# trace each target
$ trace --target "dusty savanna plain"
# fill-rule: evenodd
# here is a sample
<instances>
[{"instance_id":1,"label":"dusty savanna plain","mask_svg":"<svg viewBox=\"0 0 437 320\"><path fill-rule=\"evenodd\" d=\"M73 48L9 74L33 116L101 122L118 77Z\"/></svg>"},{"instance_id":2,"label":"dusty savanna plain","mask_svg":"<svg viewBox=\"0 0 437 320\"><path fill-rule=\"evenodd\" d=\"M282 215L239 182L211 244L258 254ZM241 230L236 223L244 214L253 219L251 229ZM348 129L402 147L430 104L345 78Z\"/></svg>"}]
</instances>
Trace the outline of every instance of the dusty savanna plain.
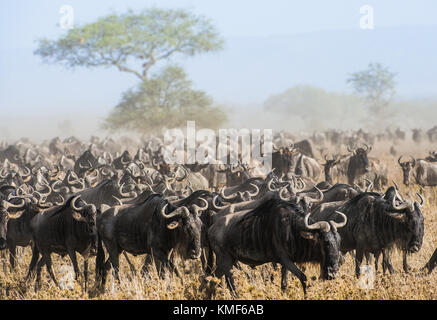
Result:
<instances>
[{"instance_id":1,"label":"dusty savanna plain","mask_svg":"<svg viewBox=\"0 0 437 320\"><path fill-rule=\"evenodd\" d=\"M308 279L308 289L305 297L299 279L290 275L288 279L288 288L283 291L280 286L281 276L280 268L274 269L270 263L253 269L243 264L241 270L233 269L238 299L271 300L305 299L310 300L367 300L371 299L394 300L437 300L437 269L428 274L422 270L437 246L437 187L421 187L414 183L407 187L402 184L402 171L397 162L399 155L412 155L417 158L424 158L435 146L428 143L417 144L409 140L395 145L398 155L394 156L389 153L391 143L376 142L369 155L380 159L387 165L389 181L397 181L402 195L406 198L417 201L416 192L421 192L427 201L421 209L425 219L425 233L422 247L419 252L409 256L408 260L411 270L406 274L402 268L402 253L394 249L392 253L392 261L396 270L394 274L383 274L380 265L369 287L363 286L363 280L355 277L355 264L351 255L347 254L336 279L328 281L319 280L320 265L304 264L300 265ZM83 276L77 281L73 281L70 287L62 289L55 286L44 267L42 273L42 284L39 290L35 292L35 280L25 280L31 257L31 247L18 251L17 265L14 270L10 270L7 251L2 252L0 271L0 299L9 300L72 299L150 300L170 300L235 299L227 289L224 279L208 277L206 284L200 289L203 279L200 260L192 261L176 261L181 274L181 278L167 274L163 280L159 278L155 269L151 267L147 276L142 276L139 272L132 274L124 257L120 255L120 282L115 281L109 272L105 293L99 295L94 288L95 258L89 260L89 288L85 292ZM53 253L53 268L58 281L63 279L65 270L72 273L72 266L68 255L63 258ZM137 270L141 269L145 257L128 255ZM82 270L84 261L78 254L78 262ZM327 153L335 153L339 151L328 147ZM317 159L321 162L322 156L318 155ZM369 267L374 270L373 262Z\"/></svg>"}]
</instances>

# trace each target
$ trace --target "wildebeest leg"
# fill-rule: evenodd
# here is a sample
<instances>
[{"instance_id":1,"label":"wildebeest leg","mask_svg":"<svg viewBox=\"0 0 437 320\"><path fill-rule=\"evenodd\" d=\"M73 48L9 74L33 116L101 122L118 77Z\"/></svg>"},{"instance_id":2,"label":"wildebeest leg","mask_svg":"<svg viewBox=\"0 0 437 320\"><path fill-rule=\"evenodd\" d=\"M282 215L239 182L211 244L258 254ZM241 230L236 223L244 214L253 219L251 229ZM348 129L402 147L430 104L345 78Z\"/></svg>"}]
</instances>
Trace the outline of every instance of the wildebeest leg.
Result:
<instances>
[{"instance_id":1,"label":"wildebeest leg","mask_svg":"<svg viewBox=\"0 0 437 320\"><path fill-rule=\"evenodd\" d=\"M11 271L14 269L16 260L16 246L12 246L10 247L9 248L9 256Z\"/></svg>"},{"instance_id":2,"label":"wildebeest leg","mask_svg":"<svg viewBox=\"0 0 437 320\"><path fill-rule=\"evenodd\" d=\"M119 276L119 254L117 245L112 243L113 242L104 242L104 243L109 255L109 261L110 261L113 268L113 272L114 276L118 282L120 281Z\"/></svg>"},{"instance_id":3,"label":"wildebeest leg","mask_svg":"<svg viewBox=\"0 0 437 320\"><path fill-rule=\"evenodd\" d=\"M134 266L131 262L128 256L126 251L123 251L123 255L125 258L133 275L135 276L136 274L136 270Z\"/></svg>"},{"instance_id":4,"label":"wildebeest leg","mask_svg":"<svg viewBox=\"0 0 437 320\"><path fill-rule=\"evenodd\" d=\"M143 276L147 275L148 273L148 268L153 262L152 255L148 254L146 254L142 268L141 272Z\"/></svg>"},{"instance_id":5,"label":"wildebeest leg","mask_svg":"<svg viewBox=\"0 0 437 320\"><path fill-rule=\"evenodd\" d=\"M54 275L52 265L51 257L49 253L44 253L42 254L45 262L46 268L51 278L57 287L59 287L59 286Z\"/></svg>"},{"instance_id":6,"label":"wildebeest leg","mask_svg":"<svg viewBox=\"0 0 437 320\"><path fill-rule=\"evenodd\" d=\"M85 292L87 291L88 277L88 259L86 259L88 258L84 259L84 286Z\"/></svg>"},{"instance_id":7,"label":"wildebeest leg","mask_svg":"<svg viewBox=\"0 0 437 320\"><path fill-rule=\"evenodd\" d=\"M282 290L286 290L288 285L288 269L283 266L282 265L281 272L281 288Z\"/></svg>"},{"instance_id":8,"label":"wildebeest leg","mask_svg":"<svg viewBox=\"0 0 437 320\"><path fill-rule=\"evenodd\" d=\"M357 247L356 251L356 255L355 262L356 262L355 271L356 277L359 278L360 276L360 267L363 259L364 253L362 249L358 249Z\"/></svg>"},{"instance_id":9,"label":"wildebeest leg","mask_svg":"<svg viewBox=\"0 0 437 320\"><path fill-rule=\"evenodd\" d=\"M217 254L216 252L216 261L217 267L215 271L215 275L217 278L221 278L224 274L227 286L233 296L237 296L235 289L235 287L233 277L231 271L232 267L235 265L235 261L233 261L232 257L226 254Z\"/></svg>"},{"instance_id":10,"label":"wildebeest leg","mask_svg":"<svg viewBox=\"0 0 437 320\"><path fill-rule=\"evenodd\" d=\"M42 267L45 263L44 257L41 257L37 263L36 269L37 273L37 277L35 285L35 290L36 292L39 288L41 283L41 271Z\"/></svg>"},{"instance_id":11,"label":"wildebeest leg","mask_svg":"<svg viewBox=\"0 0 437 320\"><path fill-rule=\"evenodd\" d=\"M25 279L29 279L32 275L36 265L37 265L38 260L39 256L39 251L36 246L35 244L32 248L32 256L28 271L28 273Z\"/></svg>"},{"instance_id":12,"label":"wildebeest leg","mask_svg":"<svg viewBox=\"0 0 437 320\"><path fill-rule=\"evenodd\" d=\"M407 252L405 249L403 252L403 269L405 273L408 273L410 269L409 264L408 266L407 256Z\"/></svg>"},{"instance_id":13,"label":"wildebeest leg","mask_svg":"<svg viewBox=\"0 0 437 320\"><path fill-rule=\"evenodd\" d=\"M379 260L381 253L381 251L378 252L374 254L375 258L375 273L379 272L378 271L378 268Z\"/></svg>"},{"instance_id":14,"label":"wildebeest leg","mask_svg":"<svg viewBox=\"0 0 437 320\"><path fill-rule=\"evenodd\" d=\"M68 253L73 265L74 270L75 274L75 278L76 282L78 280L80 271L78 266L77 261L76 252L74 250L70 249L68 249Z\"/></svg>"},{"instance_id":15,"label":"wildebeest leg","mask_svg":"<svg viewBox=\"0 0 437 320\"><path fill-rule=\"evenodd\" d=\"M428 273L431 273L436 266L437 264L437 249L436 249L430 259L427 263L423 268L423 269L427 268L428 269Z\"/></svg>"},{"instance_id":16,"label":"wildebeest leg","mask_svg":"<svg viewBox=\"0 0 437 320\"><path fill-rule=\"evenodd\" d=\"M114 253L109 252L109 258L111 262L113 269L114 276L118 282L120 282L119 273L119 255Z\"/></svg>"},{"instance_id":17,"label":"wildebeest leg","mask_svg":"<svg viewBox=\"0 0 437 320\"><path fill-rule=\"evenodd\" d=\"M284 267L294 274L300 281L302 285L304 293L305 296L306 294L306 287L307 287L306 283L307 279L305 274L300 270L297 267L294 263L287 258L285 257L281 257L281 262L283 266Z\"/></svg>"},{"instance_id":18,"label":"wildebeest leg","mask_svg":"<svg viewBox=\"0 0 437 320\"><path fill-rule=\"evenodd\" d=\"M155 256L154 259L156 269L158 273L158 275L162 280L164 277L165 266L167 262L168 261L161 261L158 256ZM164 260L166 260L165 258Z\"/></svg>"},{"instance_id":19,"label":"wildebeest leg","mask_svg":"<svg viewBox=\"0 0 437 320\"><path fill-rule=\"evenodd\" d=\"M370 252L366 251L365 253L366 263L368 265L370 265L372 262L372 254Z\"/></svg>"},{"instance_id":20,"label":"wildebeest leg","mask_svg":"<svg viewBox=\"0 0 437 320\"><path fill-rule=\"evenodd\" d=\"M395 273L395 270L391 262L390 256L390 252L386 250L382 250L383 258L383 272L385 275L385 272L388 268L389 273L391 274Z\"/></svg>"},{"instance_id":21,"label":"wildebeest leg","mask_svg":"<svg viewBox=\"0 0 437 320\"><path fill-rule=\"evenodd\" d=\"M212 250L208 247L206 247L203 249L203 253L201 257L202 267L202 268L205 274L209 275L212 273L213 265L213 254Z\"/></svg>"},{"instance_id":22,"label":"wildebeest leg","mask_svg":"<svg viewBox=\"0 0 437 320\"><path fill-rule=\"evenodd\" d=\"M178 269L174 263L175 255L175 251L172 251L170 255L170 257L166 263L165 267L166 266L171 272L172 275L173 271L179 278L181 278L180 271L179 273ZM183 261L183 268L185 271L185 261Z\"/></svg>"},{"instance_id":23,"label":"wildebeest leg","mask_svg":"<svg viewBox=\"0 0 437 320\"><path fill-rule=\"evenodd\" d=\"M109 257L104 264L103 264L100 275L101 279L101 285L100 289L102 293L103 292L106 284L107 275L109 270L110 270L111 266L111 261L110 263ZM99 282L95 282L98 284L99 284ZM96 276L97 278L97 275Z\"/></svg>"}]
</instances>

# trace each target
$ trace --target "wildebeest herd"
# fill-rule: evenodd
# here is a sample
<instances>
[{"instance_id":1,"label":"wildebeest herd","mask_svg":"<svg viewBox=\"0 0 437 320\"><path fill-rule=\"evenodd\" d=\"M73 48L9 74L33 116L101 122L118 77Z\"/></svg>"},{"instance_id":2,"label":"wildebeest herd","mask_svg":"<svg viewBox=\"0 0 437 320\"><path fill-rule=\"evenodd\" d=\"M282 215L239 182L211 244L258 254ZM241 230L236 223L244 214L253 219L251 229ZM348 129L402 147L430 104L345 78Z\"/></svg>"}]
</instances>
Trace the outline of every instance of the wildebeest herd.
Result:
<instances>
[{"instance_id":1,"label":"wildebeest herd","mask_svg":"<svg viewBox=\"0 0 437 320\"><path fill-rule=\"evenodd\" d=\"M0 249L9 253L9 261L2 260L13 271L20 258L18 247L30 247L32 254L25 281L32 282L36 274L36 290L41 284L41 273L44 266L55 285L59 285L52 260L53 253L70 258L77 281L81 276L76 254L83 257L83 288L88 291L89 258L94 260L95 288L104 293L108 274L112 270L115 279L119 279L120 255L124 256L132 272L137 273L129 255L145 255L141 273L145 278L153 267L161 278L167 274L182 275L174 259L201 260L202 287L210 276L223 277L231 293L236 296L237 290L232 271L246 265L252 267L268 264L282 269L281 289L286 289L289 271L298 278L305 293L307 289L307 279L302 267L305 263L320 264L320 279L335 279L346 257L354 257L356 278L360 276L363 259L369 264L374 259L374 266L378 271L380 256L383 274L396 272L391 259L394 247L402 252L403 272L410 272L408 260L422 248L425 231L424 215L421 210L427 201L420 191L408 198L395 182L390 180L386 163L369 154L377 141L394 142L388 152L398 160L398 170L402 172L404 186L415 184L421 189L437 185L437 154L432 150L425 159L417 159L409 155L397 155L395 142L406 138L400 130L379 135L372 135L362 130L347 133L331 130L302 138L286 132L274 134L271 170L263 171L258 163L204 164L170 165L163 160L164 141L158 136L145 138L139 142L126 137L118 139L92 137L88 142L73 137L63 140L56 138L37 145L24 138L12 144L3 143L0 150ZM422 270L431 273L437 263L437 251L424 263ZM417 129L412 136L414 141L425 138ZM431 142L436 137L427 134Z\"/></svg>"}]
</instances>

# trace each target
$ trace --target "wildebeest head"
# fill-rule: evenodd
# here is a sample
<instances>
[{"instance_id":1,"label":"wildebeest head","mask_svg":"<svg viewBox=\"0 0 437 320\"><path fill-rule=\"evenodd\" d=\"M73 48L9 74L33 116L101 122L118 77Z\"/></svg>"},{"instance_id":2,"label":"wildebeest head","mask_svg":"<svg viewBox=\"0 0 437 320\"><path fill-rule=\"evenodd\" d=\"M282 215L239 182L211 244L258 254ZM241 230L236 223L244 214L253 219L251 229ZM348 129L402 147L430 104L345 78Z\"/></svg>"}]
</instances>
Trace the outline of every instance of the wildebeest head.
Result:
<instances>
[{"instance_id":1,"label":"wildebeest head","mask_svg":"<svg viewBox=\"0 0 437 320\"><path fill-rule=\"evenodd\" d=\"M386 213L390 216L400 220L403 224L406 232L402 234L404 244L403 245L408 252L413 253L418 252L422 246L424 234L424 218L420 208L424 205L425 201L422 195L418 193L417 194L420 200L420 203L416 201L412 202L408 200L404 200L399 194L397 190L393 187L387 189L384 197L390 204L386 211Z\"/></svg>"},{"instance_id":2,"label":"wildebeest head","mask_svg":"<svg viewBox=\"0 0 437 320\"><path fill-rule=\"evenodd\" d=\"M338 156L333 157L332 159L328 159L327 156L327 155L324 156L325 162L326 163L322 164L324 166L325 180L326 181L331 184L332 184L332 168L336 166L340 160Z\"/></svg>"},{"instance_id":3,"label":"wildebeest head","mask_svg":"<svg viewBox=\"0 0 437 320\"><path fill-rule=\"evenodd\" d=\"M185 206L177 207L172 211L169 207L168 202L161 208L161 216L165 219L166 227L171 230L178 228L181 232L184 238L187 239L186 253L186 257L193 259L198 259L201 254L201 239L202 223L199 217L198 211L202 208L198 208L191 206L192 212Z\"/></svg>"},{"instance_id":4,"label":"wildebeest head","mask_svg":"<svg viewBox=\"0 0 437 320\"><path fill-rule=\"evenodd\" d=\"M85 224L88 234L93 238L92 250L95 250L97 247L97 231L96 224L97 210L95 204L88 204L80 198L80 194L71 200L70 204L72 211L72 215L73 219L80 223Z\"/></svg>"},{"instance_id":5,"label":"wildebeest head","mask_svg":"<svg viewBox=\"0 0 437 320\"><path fill-rule=\"evenodd\" d=\"M336 211L337 214L341 216L343 221L339 223L331 220L329 222L325 221L320 221L313 223L308 222L311 212L307 213L305 217L304 222L306 229L310 231L301 232L302 237L315 241L320 246L321 258L320 264L321 268L321 277L327 280L331 280L336 278L339 269L340 247L340 236L337 229L345 226L347 222L347 218L343 213Z\"/></svg>"},{"instance_id":6,"label":"wildebeest head","mask_svg":"<svg viewBox=\"0 0 437 320\"><path fill-rule=\"evenodd\" d=\"M410 156L412 160L411 161L401 162L402 156L400 156L398 160L398 162L402 169L403 173L403 181L404 185L408 186L409 184L410 176L413 169L415 167L416 161L412 156Z\"/></svg>"}]
</instances>

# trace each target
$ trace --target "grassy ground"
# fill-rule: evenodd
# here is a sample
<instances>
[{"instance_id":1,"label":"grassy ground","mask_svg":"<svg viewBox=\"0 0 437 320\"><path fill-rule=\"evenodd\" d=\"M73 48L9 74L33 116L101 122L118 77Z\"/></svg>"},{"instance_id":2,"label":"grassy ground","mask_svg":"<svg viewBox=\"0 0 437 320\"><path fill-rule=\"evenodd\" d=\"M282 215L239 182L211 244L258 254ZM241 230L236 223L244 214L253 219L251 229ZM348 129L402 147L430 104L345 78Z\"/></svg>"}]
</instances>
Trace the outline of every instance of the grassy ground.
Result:
<instances>
[{"instance_id":1,"label":"grassy ground","mask_svg":"<svg viewBox=\"0 0 437 320\"><path fill-rule=\"evenodd\" d=\"M408 188L402 185L401 171L396 158L387 154L388 146L382 145L374 148L371 155L383 160L387 164L389 172L389 180L394 179L399 183L402 195L408 199L415 199L415 193L421 191L427 201L422 210L425 219L425 235L422 248L419 252L409 257L409 263L412 268L408 275L402 271L402 257L400 252L394 251L392 255L393 264L397 272L392 275L383 275L380 267L371 286L365 289L362 284L363 279L356 279L354 275L354 260L347 254L345 263L341 268L337 279L330 281L318 281L319 265L304 265L309 285L305 298L299 281L290 275L288 288L285 292L280 289L280 269L274 271L270 264L258 267L254 270L245 266L240 270L233 269L239 299L402 299L437 299L437 269L430 276L419 271L428 260L437 246L437 216L436 211L437 187L421 189L416 185L412 185ZM90 260L89 291L85 292L83 288L83 277L76 282L73 281L71 289L59 289L52 283L44 267L42 275L42 285L39 291L34 291L34 281L24 281L31 256L31 249L27 247L18 259L18 265L13 271L9 270L9 265L3 259L3 268L0 267L0 299L233 299L224 285L224 280L210 278L207 286L201 290L200 261L191 261L178 265L183 272L182 278L168 276L163 280L159 279L153 269L148 278L132 275L124 257L120 256L121 270L120 274L121 280L118 285L109 274L105 294L94 296L92 288L94 284L94 258ZM62 258L52 254L55 275L60 283L65 278L64 274L72 273L71 263L68 256ZM412 144L405 144L396 147L407 155L426 156L429 146L419 146ZM137 269L141 268L143 257L130 257ZM80 268L84 267L79 257Z\"/></svg>"}]
</instances>

